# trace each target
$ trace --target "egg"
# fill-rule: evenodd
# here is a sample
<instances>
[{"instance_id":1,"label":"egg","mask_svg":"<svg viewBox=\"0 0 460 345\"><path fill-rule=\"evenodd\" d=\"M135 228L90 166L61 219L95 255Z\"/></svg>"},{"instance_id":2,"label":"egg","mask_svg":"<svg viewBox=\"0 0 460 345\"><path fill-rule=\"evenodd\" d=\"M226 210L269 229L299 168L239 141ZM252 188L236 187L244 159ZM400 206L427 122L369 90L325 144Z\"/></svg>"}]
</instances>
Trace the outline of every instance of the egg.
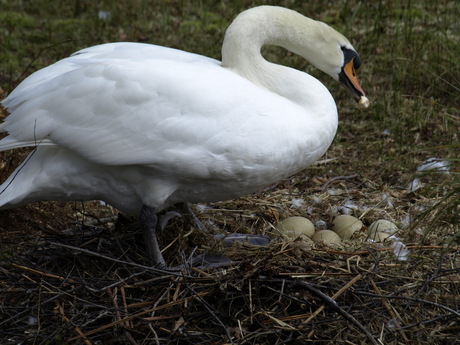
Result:
<instances>
[{"instance_id":1,"label":"egg","mask_svg":"<svg viewBox=\"0 0 460 345\"><path fill-rule=\"evenodd\" d=\"M398 227L394 224L387 220L382 219L375 221L369 226L368 231L367 231L370 238L372 238L376 232L381 232L389 234L389 236L394 234L399 231Z\"/></svg>"},{"instance_id":2,"label":"egg","mask_svg":"<svg viewBox=\"0 0 460 345\"><path fill-rule=\"evenodd\" d=\"M384 232L379 231L375 232L371 235L369 235L369 239L370 239L375 242L384 242L387 238L391 236L391 234Z\"/></svg>"},{"instance_id":3,"label":"egg","mask_svg":"<svg viewBox=\"0 0 460 345\"><path fill-rule=\"evenodd\" d=\"M359 108L364 108L364 109L369 107L370 103L369 99L367 97L363 96L361 96L359 100L357 105L358 105Z\"/></svg>"},{"instance_id":4,"label":"egg","mask_svg":"<svg viewBox=\"0 0 460 345\"><path fill-rule=\"evenodd\" d=\"M341 238L334 231L328 230L322 230L317 232L312 236L312 240L315 242L322 242L326 244L340 244L341 242Z\"/></svg>"},{"instance_id":5,"label":"egg","mask_svg":"<svg viewBox=\"0 0 460 345\"><path fill-rule=\"evenodd\" d=\"M361 230L363 223L358 219L352 216L346 215L338 215L333 221L333 225L332 230L336 233L344 240L351 239L355 232Z\"/></svg>"},{"instance_id":6,"label":"egg","mask_svg":"<svg viewBox=\"0 0 460 345\"><path fill-rule=\"evenodd\" d=\"M311 238L315 232L314 224L308 219L303 217L297 216L293 216L295 217L290 217L285 219L278 223L275 227L283 234L289 238L296 238L300 236L307 237Z\"/></svg>"},{"instance_id":7,"label":"egg","mask_svg":"<svg viewBox=\"0 0 460 345\"><path fill-rule=\"evenodd\" d=\"M309 252L314 248L314 244L313 240L308 237L304 236L302 236L302 237L288 243L288 248L292 250L293 253L296 257L301 258L304 254L305 253Z\"/></svg>"}]
</instances>

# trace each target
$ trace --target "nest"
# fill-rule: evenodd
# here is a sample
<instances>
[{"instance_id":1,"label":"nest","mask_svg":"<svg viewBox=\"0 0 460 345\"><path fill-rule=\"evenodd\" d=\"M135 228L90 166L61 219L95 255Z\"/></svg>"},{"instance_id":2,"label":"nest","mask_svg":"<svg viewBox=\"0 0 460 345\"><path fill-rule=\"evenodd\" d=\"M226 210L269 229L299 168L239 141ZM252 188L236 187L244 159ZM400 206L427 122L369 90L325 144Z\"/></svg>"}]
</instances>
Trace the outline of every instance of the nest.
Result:
<instances>
[{"instance_id":1,"label":"nest","mask_svg":"<svg viewBox=\"0 0 460 345\"><path fill-rule=\"evenodd\" d=\"M229 247L192 228L181 219L174 220L160 236L167 262L187 262L188 255L202 253L225 255L235 263L227 267L208 270L193 268L174 273L162 273L147 264L139 227L134 219L106 215L105 219L89 218L79 210L73 212L79 216L78 225L59 232L42 230L38 233L12 232L5 236L0 269L0 343L5 344L33 343L38 344L274 344L332 343L343 344L437 344L454 343L458 338L460 314L458 304L460 272L458 247L427 244L419 241L415 244L406 243L411 253L407 261L397 260L388 245L357 241L338 248L321 245L307 246L301 238L288 241L275 236L268 247L260 247L237 243ZM237 231L268 234L278 219L300 211L278 207L288 196L274 192L264 195L208 206L199 216L215 228L227 227ZM10 219L14 218L15 211L8 211Z\"/></svg>"}]
</instances>

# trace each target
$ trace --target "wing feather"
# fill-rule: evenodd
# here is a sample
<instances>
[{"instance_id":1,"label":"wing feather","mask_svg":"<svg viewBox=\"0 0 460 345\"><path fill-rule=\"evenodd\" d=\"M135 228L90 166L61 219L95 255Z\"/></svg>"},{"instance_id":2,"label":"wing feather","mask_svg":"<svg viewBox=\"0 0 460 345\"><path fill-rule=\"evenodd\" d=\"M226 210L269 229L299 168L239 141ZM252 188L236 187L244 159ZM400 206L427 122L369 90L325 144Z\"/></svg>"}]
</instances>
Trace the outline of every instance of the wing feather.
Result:
<instances>
[{"instance_id":1,"label":"wing feather","mask_svg":"<svg viewBox=\"0 0 460 345\"><path fill-rule=\"evenodd\" d=\"M250 130L265 125L264 135L258 134L259 145L270 147L270 136L275 135L278 126L285 122L281 115L279 123L269 114L289 113L286 108L293 107L292 103L268 91L256 86L238 75L221 67L219 62L205 57L172 49L149 45L122 43L98 46L83 50L34 74L17 87L3 103L11 114L2 126L10 135L0 142L0 147L5 149L43 142L67 147L89 160L103 165L126 165L137 164L148 165L167 170L181 164L192 166L192 160L218 162L215 156L231 154L235 157L243 154L252 143Z\"/></svg>"}]
</instances>

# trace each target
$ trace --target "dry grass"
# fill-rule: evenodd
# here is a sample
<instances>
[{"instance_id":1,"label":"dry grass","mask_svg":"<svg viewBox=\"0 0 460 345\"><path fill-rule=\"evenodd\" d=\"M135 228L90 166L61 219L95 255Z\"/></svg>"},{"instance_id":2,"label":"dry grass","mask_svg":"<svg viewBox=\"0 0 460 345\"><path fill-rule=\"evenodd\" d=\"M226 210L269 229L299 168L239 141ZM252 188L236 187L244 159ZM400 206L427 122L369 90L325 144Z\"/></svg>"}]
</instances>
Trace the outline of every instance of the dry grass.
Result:
<instances>
[{"instance_id":1,"label":"dry grass","mask_svg":"<svg viewBox=\"0 0 460 345\"><path fill-rule=\"evenodd\" d=\"M0 212L0 344L302 344L306 343L363 344L452 344L458 341L460 284L458 147L459 117L459 86L458 6L455 1L421 1L414 4L386 1L366 3L343 1L326 4L307 4L302 1L282 1L283 5L330 23L348 36L360 53L364 64L358 74L374 105L366 112L354 110L348 96L332 81L312 71L329 86L338 104L341 120L338 136L321 163L258 194L231 201L196 207L199 218L214 232L238 232L270 234L273 244L263 248L239 244L229 248L192 228L181 219L173 220L159 238L168 264L183 263L192 252L225 255L236 262L226 269L206 271L191 269L180 274L161 274L147 265L138 222L98 203L38 203L18 209ZM84 46L115 40L144 41L176 47L218 58L223 30L238 12L262 1L203 2L197 7L182 1L161 2L147 1L120 2L105 7L95 2L77 1L64 5L42 0L28 4L10 1L0 25L5 35L1 39L6 51L0 51L0 83L7 93L23 75L52 62ZM286 241L274 234L271 226L290 215L302 215L328 229L335 215L348 211L362 220L365 226L356 238L339 247L311 246L300 240ZM400 226L399 236L411 252L407 261L398 261L389 245L366 242L366 229L374 220L384 218ZM417 165L433 155L451 160L451 173L416 173ZM25 151L0 152L1 181L26 155ZM300 69L311 69L304 61L276 49L265 52L272 59ZM94 19L98 10L112 10L113 19L107 23ZM417 176L425 187L408 193L407 186ZM304 200L295 208L292 199ZM358 175L348 180L335 177Z\"/></svg>"},{"instance_id":2,"label":"dry grass","mask_svg":"<svg viewBox=\"0 0 460 345\"><path fill-rule=\"evenodd\" d=\"M3 238L10 243L4 247L0 276L2 317L0 323L2 344L23 342L41 344L156 344L185 343L234 344L331 343L356 344L372 343L379 344L438 344L455 343L458 334L460 282L460 253L458 245L443 245L444 236L413 229L400 232L411 254L407 261L397 261L389 244L366 243L365 229L356 239L338 247L317 245L313 247L301 240L286 241L275 235L270 246L261 248L242 244L227 247L213 240L211 236L193 231L180 219L173 221L163 233L161 238L168 263L183 262L192 252L224 255L235 261L234 265L224 269L205 271L193 268L180 274L161 274L147 265L140 231L136 220L112 215L104 208L105 214L96 211L100 205L86 205L84 213L76 204L71 212L68 205L61 205L66 213L76 220L77 224L64 231L49 230L43 222L41 231L32 233L16 228ZM336 191L341 190L343 194L333 196L321 191L323 181L316 181L305 192L315 203L315 209L289 208L298 177L263 193L234 201L214 204L199 213L210 229L272 234L270 225L287 216L313 212L311 219L325 219L329 223L338 208L353 194L370 208L361 218L366 225L377 218L395 219L405 203L419 201L415 195L400 195L393 207L383 204L379 192L373 192L363 181L357 186L347 181L333 183ZM26 207L29 212L55 213L56 204L43 203ZM19 211L7 211L10 218ZM444 235L453 229L445 228Z\"/></svg>"}]
</instances>

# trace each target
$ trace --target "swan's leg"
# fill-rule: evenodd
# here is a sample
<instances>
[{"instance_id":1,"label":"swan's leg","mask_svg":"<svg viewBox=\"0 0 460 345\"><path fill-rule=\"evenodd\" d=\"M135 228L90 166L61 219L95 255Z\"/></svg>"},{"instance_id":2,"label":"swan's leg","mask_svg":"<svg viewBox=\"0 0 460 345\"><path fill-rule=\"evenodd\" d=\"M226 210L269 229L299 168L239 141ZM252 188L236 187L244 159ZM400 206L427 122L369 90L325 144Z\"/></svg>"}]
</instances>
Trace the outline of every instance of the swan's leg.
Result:
<instances>
[{"instance_id":1,"label":"swan's leg","mask_svg":"<svg viewBox=\"0 0 460 345\"><path fill-rule=\"evenodd\" d=\"M188 202L184 202L175 205L186 218L188 218L191 223L198 229L206 233L210 233L209 232L206 227L199 219L193 211L190 206Z\"/></svg>"},{"instance_id":2,"label":"swan's leg","mask_svg":"<svg viewBox=\"0 0 460 345\"><path fill-rule=\"evenodd\" d=\"M232 233L234 234L217 234L213 235L216 240L223 240L226 244L231 245L235 242L245 242L252 245L263 246L268 246L270 242L270 237L262 235L246 234ZM189 219L193 225L201 231L210 234L206 227L199 219L195 214L188 203L184 202L184 203L174 205L179 209L183 216Z\"/></svg>"},{"instance_id":3,"label":"swan's leg","mask_svg":"<svg viewBox=\"0 0 460 345\"><path fill-rule=\"evenodd\" d=\"M149 258L150 264L156 267L172 271L177 271L186 267L188 265L181 265L173 267L168 267L161 253L156 234L156 230L158 219L154 208L144 205L141 210L139 218L143 229L144 238ZM233 262L227 258L222 256L212 256L200 255L192 259L189 266L198 266L204 268L216 268L231 265ZM227 240L230 245L233 241L246 242L257 245L268 245L269 241L269 238L265 236L242 234L229 234ZM196 226L201 230L207 232L206 228L199 220L190 208L188 204L184 203L178 205L184 213L185 216L191 218L195 226ZM216 235L215 238L219 240L223 238Z\"/></svg>"},{"instance_id":4,"label":"swan's leg","mask_svg":"<svg viewBox=\"0 0 460 345\"><path fill-rule=\"evenodd\" d=\"M199 219L195 214L190 207L188 203L184 202L185 203L179 203L174 205L176 210L170 211L160 216L158 223L160 230L163 231L166 227L170 220L176 217L181 217L185 218L188 223L192 225L196 228L206 233L210 233L209 232L206 227Z\"/></svg>"},{"instance_id":5,"label":"swan's leg","mask_svg":"<svg viewBox=\"0 0 460 345\"><path fill-rule=\"evenodd\" d=\"M156 214L154 208L144 205L141 210L139 218L143 229L144 238L149 257L150 264L156 267L161 268L167 268L166 263L161 253L158 243L156 232L157 221L158 219Z\"/></svg>"},{"instance_id":6,"label":"swan's leg","mask_svg":"<svg viewBox=\"0 0 460 345\"><path fill-rule=\"evenodd\" d=\"M202 255L192 258L190 265L180 265L172 267L168 267L161 253L157 239L156 230L158 219L154 208L144 205L143 206L139 216L143 231L145 243L148 253L150 264L155 267L171 271L179 271L188 266L198 266L204 268L214 268L231 265L232 261L224 257L218 256L210 256ZM195 215L193 216L197 219Z\"/></svg>"}]
</instances>

